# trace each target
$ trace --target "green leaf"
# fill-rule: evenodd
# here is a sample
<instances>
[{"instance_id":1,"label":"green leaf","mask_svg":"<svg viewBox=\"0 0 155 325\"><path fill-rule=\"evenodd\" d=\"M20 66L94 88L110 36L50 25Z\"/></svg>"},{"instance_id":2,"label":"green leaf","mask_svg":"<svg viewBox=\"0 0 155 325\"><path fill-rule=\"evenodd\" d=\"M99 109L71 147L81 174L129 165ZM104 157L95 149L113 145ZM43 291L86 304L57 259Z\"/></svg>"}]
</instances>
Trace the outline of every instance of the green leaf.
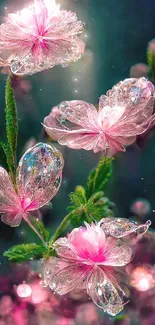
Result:
<instances>
[{"instance_id":1,"label":"green leaf","mask_svg":"<svg viewBox=\"0 0 155 325\"><path fill-rule=\"evenodd\" d=\"M4 153L6 158L7 165L9 169L10 175L13 183L15 184L14 166L12 158L12 155L10 151L9 144L7 143L0 142L0 145L3 150Z\"/></svg>"},{"instance_id":2,"label":"green leaf","mask_svg":"<svg viewBox=\"0 0 155 325\"><path fill-rule=\"evenodd\" d=\"M90 202L91 203L95 203L99 201L97 200L99 200L103 197L104 193L103 191L99 191L101 192L97 192L93 194L92 195L88 201L88 204Z\"/></svg>"},{"instance_id":3,"label":"green leaf","mask_svg":"<svg viewBox=\"0 0 155 325\"><path fill-rule=\"evenodd\" d=\"M100 161L96 168L90 173L86 186L86 195L87 199L89 199L91 195L95 193L103 190L105 184L106 184L110 177L112 173L112 162L113 158L102 157L100 160Z\"/></svg>"},{"instance_id":4,"label":"green leaf","mask_svg":"<svg viewBox=\"0 0 155 325\"><path fill-rule=\"evenodd\" d=\"M77 186L74 193L70 194L71 205L66 209L71 215L70 219L70 223L75 227L79 226L84 221L91 223L94 219L99 220L105 217L109 217L114 215L112 209L113 205L108 198L104 196L103 188L106 183L111 175L112 171L112 162L113 158L108 158L102 157L97 167L90 174L88 178L87 184L85 189L81 186Z\"/></svg>"},{"instance_id":5,"label":"green leaf","mask_svg":"<svg viewBox=\"0 0 155 325\"><path fill-rule=\"evenodd\" d=\"M90 205L92 206L88 206L88 209L87 209L90 216L92 216L92 218L99 221L100 220L103 218L109 217L113 217L114 215L113 211L106 205L100 206Z\"/></svg>"},{"instance_id":6,"label":"green leaf","mask_svg":"<svg viewBox=\"0 0 155 325\"><path fill-rule=\"evenodd\" d=\"M87 206L87 210L88 214L92 216L94 219L99 220L100 220L105 217L110 217L114 215L112 208L114 204L110 202L108 198L104 196L104 192L100 191L101 192L96 192L96 193L92 195L88 201Z\"/></svg>"},{"instance_id":7,"label":"green leaf","mask_svg":"<svg viewBox=\"0 0 155 325\"><path fill-rule=\"evenodd\" d=\"M7 167L6 155L5 150L6 152L6 148L4 148L8 145L4 143L5 142L0 141L0 165L3 166Z\"/></svg>"},{"instance_id":8,"label":"green leaf","mask_svg":"<svg viewBox=\"0 0 155 325\"><path fill-rule=\"evenodd\" d=\"M13 169L12 154L11 154L8 143L0 142L0 146L1 146L5 154L8 166L10 166L10 169L14 170Z\"/></svg>"},{"instance_id":9,"label":"green leaf","mask_svg":"<svg viewBox=\"0 0 155 325\"><path fill-rule=\"evenodd\" d=\"M72 210L77 208L78 207L82 206L87 202L85 190L82 186L77 186L75 190L75 192L70 194L70 198L72 205Z\"/></svg>"},{"instance_id":10,"label":"green leaf","mask_svg":"<svg viewBox=\"0 0 155 325\"><path fill-rule=\"evenodd\" d=\"M83 223L81 222L85 221L85 214L82 209L79 209L79 212L78 209L76 210L72 210L72 214L72 215L70 219L70 223L74 228L78 227ZM74 214L73 212L74 211Z\"/></svg>"},{"instance_id":11,"label":"green leaf","mask_svg":"<svg viewBox=\"0 0 155 325\"><path fill-rule=\"evenodd\" d=\"M151 72L154 80L155 82L155 39L153 39L150 43L149 41L148 50L147 48L147 53L148 63L151 69Z\"/></svg>"},{"instance_id":12,"label":"green leaf","mask_svg":"<svg viewBox=\"0 0 155 325\"><path fill-rule=\"evenodd\" d=\"M85 190L82 186L77 186L75 190L75 192L70 194L70 199L72 204L68 207L67 206L67 210L69 213L72 212L72 216L70 220L70 222L74 227L79 226L79 223L85 220L89 219L89 217L87 214L87 202Z\"/></svg>"},{"instance_id":13,"label":"green leaf","mask_svg":"<svg viewBox=\"0 0 155 325\"><path fill-rule=\"evenodd\" d=\"M49 232L45 227L43 223L43 222L38 219L34 218L35 219L31 219L32 224L33 224L36 229L40 234L41 235L45 242L48 242L50 238L50 234Z\"/></svg>"},{"instance_id":14,"label":"green leaf","mask_svg":"<svg viewBox=\"0 0 155 325\"><path fill-rule=\"evenodd\" d=\"M12 80L11 76L8 76L7 82L6 85L5 100L6 106L5 110L6 124L6 132L8 143L7 151L6 152L9 169L11 168L11 166L12 164L15 170L16 156L17 143L18 133L18 119L16 105L13 91L12 84ZM10 162L11 159L11 164Z\"/></svg>"},{"instance_id":15,"label":"green leaf","mask_svg":"<svg viewBox=\"0 0 155 325\"><path fill-rule=\"evenodd\" d=\"M27 261L35 259L39 259L43 257L46 253L47 249L42 245L38 245L34 243L29 243L31 244L25 244L17 245L12 247L3 254L3 255L9 259L9 261L21 263L25 261Z\"/></svg>"}]
</instances>

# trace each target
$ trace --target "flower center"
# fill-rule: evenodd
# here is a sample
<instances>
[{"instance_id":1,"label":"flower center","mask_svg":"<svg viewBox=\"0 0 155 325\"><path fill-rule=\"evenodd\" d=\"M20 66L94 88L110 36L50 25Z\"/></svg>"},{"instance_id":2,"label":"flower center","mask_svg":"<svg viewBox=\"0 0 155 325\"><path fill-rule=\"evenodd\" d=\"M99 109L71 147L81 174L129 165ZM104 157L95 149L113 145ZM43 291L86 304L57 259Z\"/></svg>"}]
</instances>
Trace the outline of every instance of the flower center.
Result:
<instances>
[{"instance_id":1,"label":"flower center","mask_svg":"<svg viewBox=\"0 0 155 325\"><path fill-rule=\"evenodd\" d=\"M105 251L106 251L105 246L105 240L103 231L95 226L93 227L95 228L91 227L89 229L85 229L83 226L73 238L71 238L72 249L76 255L77 254L81 259L85 260L86 264L88 260L88 265L90 262L97 263L103 262L102 263L106 260L106 256Z\"/></svg>"},{"instance_id":2,"label":"flower center","mask_svg":"<svg viewBox=\"0 0 155 325\"><path fill-rule=\"evenodd\" d=\"M105 262L106 258L104 254L104 249L102 248L98 249L94 249L88 250L87 248L83 248L80 252L79 250L78 256L83 259L86 260L96 263L101 263Z\"/></svg>"}]
</instances>

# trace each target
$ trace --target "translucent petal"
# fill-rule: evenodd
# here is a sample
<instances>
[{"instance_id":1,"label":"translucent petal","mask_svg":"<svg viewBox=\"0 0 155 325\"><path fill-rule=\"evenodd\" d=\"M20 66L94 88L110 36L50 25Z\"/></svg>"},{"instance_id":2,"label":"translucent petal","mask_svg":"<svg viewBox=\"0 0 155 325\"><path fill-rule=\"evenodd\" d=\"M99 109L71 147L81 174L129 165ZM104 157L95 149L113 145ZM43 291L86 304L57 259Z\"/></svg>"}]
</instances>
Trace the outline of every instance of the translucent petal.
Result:
<instances>
[{"instance_id":1,"label":"translucent petal","mask_svg":"<svg viewBox=\"0 0 155 325\"><path fill-rule=\"evenodd\" d=\"M76 263L69 265L65 268L53 276L49 285L52 290L61 295L67 294L69 292L78 286L83 282L85 278L89 273L91 268L88 266L80 263L74 264Z\"/></svg>"},{"instance_id":2,"label":"translucent petal","mask_svg":"<svg viewBox=\"0 0 155 325\"><path fill-rule=\"evenodd\" d=\"M65 236L64 238L59 238L58 241L57 239L53 245L54 248L58 256L59 256L67 260L68 259L74 260L72 259L76 260L77 259L77 255L71 250L69 241L68 240Z\"/></svg>"},{"instance_id":3,"label":"translucent petal","mask_svg":"<svg viewBox=\"0 0 155 325\"><path fill-rule=\"evenodd\" d=\"M86 224L86 227L82 227L73 229L73 231L69 234L68 239L71 248L77 256L89 263L91 261L89 260L96 261L103 260L102 259L102 251L107 248L107 245L105 241L105 236L103 230L99 226L92 223L91 225ZM112 244L108 242L108 246ZM99 260L98 259L99 256Z\"/></svg>"},{"instance_id":4,"label":"translucent petal","mask_svg":"<svg viewBox=\"0 0 155 325\"><path fill-rule=\"evenodd\" d=\"M107 235L110 235L116 238L121 238L126 236L134 232L140 234L144 234L148 229L152 222L148 221L143 225L139 225L135 222L124 218L105 218L106 219L102 219L100 222L101 227Z\"/></svg>"},{"instance_id":5,"label":"translucent petal","mask_svg":"<svg viewBox=\"0 0 155 325\"><path fill-rule=\"evenodd\" d=\"M47 287L51 285L52 280L53 276L63 269L64 268L68 266L68 263L61 259L55 257L51 257L51 258L42 262L42 286Z\"/></svg>"},{"instance_id":6,"label":"translucent petal","mask_svg":"<svg viewBox=\"0 0 155 325\"><path fill-rule=\"evenodd\" d=\"M125 245L120 245L122 246L115 247L111 249L107 252L107 256L106 261L102 264L106 265L113 266L124 266L128 264L131 260L133 255L132 249L129 246Z\"/></svg>"},{"instance_id":7,"label":"translucent petal","mask_svg":"<svg viewBox=\"0 0 155 325\"><path fill-rule=\"evenodd\" d=\"M99 128L98 123L98 114L96 108L92 105L83 101L77 101L71 101L63 102L59 105L59 109L55 107L49 115L44 119L44 124L46 131L53 140L57 140L61 145L66 145L71 148L76 149L94 150L96 152L102 150L104 146L104 141L105 137L103 135L102 143L101 147L100 135L98 129Z\"/></svg>"},{"instance_id":8,"label":"translucent petal","mask_svg":"<svg viewBox=\"0 0 155 325\"><path fill-rule=\"evenodd\" d=\"M1 221L8 225L12 227L16 227L19 226L22 220L23 215L20 213L16 214L14 213L5 213L7 214L2 214L1 217Z\"/></svg>"},{"instance_id":9,"label":"translucent petal","mask_svg":"<svg viewBox=\"0 0 155 325\"><path fill-rule=\"evenodd\" d=\"M127 113L128 107L126 107L125 113L126 115L121 117L121 119L116 123L108 129L108 134L109 132L111 136L117 136L117 135L122 137L126 135L130 137L132 137L142 133L146 131L150 124L155 118L154 114L153 116L152 116L154 104L154 97L150 98L142 99L140 104L130 107L131 111Z\"/></svg>"},{"instance_id":10,"label":"translucent petal","mask_svg":"<svg viewBox=\"0 0 155 325\"><path fill-rule=\"evenodd\" d=\"M104 272L100 267L97 267L97 268L93 270L91 275L88 280L87 285L87 291L90 296L95 304L104 310L104 311L113 316L117 315L118 313L122 311L123 307L123 302L116 288L113 284L108 278Z\"/></svg>"},{"instance_id":11,"label":"translucent petal","mask_svg":"<svg viewBox=\"0 0 155 325\"><path fill-rule=\"evenodd\" d=\"M108 146L107 144L106 150L107 156L111 157L114 156L117 152L121 151L125 151L126 150L122 143L120 142L122 141L118 141L117 138L113 137L111 137L107 136L107 140Z\"/></svg>"},{"instance_id":12,"label":"translucent petal","mask_svg":"<svg viewBox=\"0 0 155 325\"><path fill-rule=\"evenodd\" d=\"M83 25L79 20L78 22L77 17L75 13L70 11L62 10L61 11L59 10L56 17L52 17L52 19L50 19L50 15L49 14L48 30L47 34L50 38L51 37L56 34L58 36L63 38L62 35L63 35L67 38L69 37L67 36L79 35L83 30ZM47 0L46 1L49 13L50 12L50 8L49 8L51 1ZM53 7L53 3L51 6L51 10L52 16L54 16Z\"/></svg>"},{"instance_id":13,"label":"translucent petal","mask_svg":"<svg viewBox=\"0 0 155 325\"><path fill-rule=\"evenodd\" d=\"M72 100L74 101L65 101L61 103L60 104L56 111L56 106L51 112L49 116L45 118L44 123L46 125L52 127L50 128L55 127L62 129L75 130L79 130L78 125L82 130L82 128L87 129L89 130L90 126L92 129L92 122L90 119L90 112L96 116L97 112L96 108L91 104L84 101L76 100ZM73 123L69 125L69 128L67 128L67 122ZM52 123L54 124L52 126L51 123ZM49 122L50 119L50 123Z\"/></svg>"},{"instance_id":14,"label":"translucent petal","mask_svg":"<svg viewBox=\"0 0 155 325\"><path fill-rule=\"evenodd\" d=\"M63 145L67 145L69 148L78 149L92 150L97 147L97 144L99 140L99 135L93 134L95 135L80 133L78 135L78 133L74 135L71 131L68 135L65 135L58 140L59 144Z\"/></svg>"},{"instance_id":15,"label":"translucent petal","mask_svg":"<svg viewBox=\"0 0 155 325\"><path fill-rule=\"evenodd\" d=\"M63 158L60 152L54 147L43 143L39 143L27 151L20 160L17 172L17 181L18 191L22 204L22 208L26 211L32 211L37 209L41 207L50 201L56 194L61 184L62 175L62 171L64 164Z\"/></svg>"},{"instance_id":16,"label":"translucent petal","mask_svg":"<svg viewBox=\"0 0 155 325\"><path fill-rule=\"evenodd\" d=\"M113 137L119 136L120 137L133 137L146 131L149 126L151 118L151 121L155 119L155 117L151 115L153 114L154 100L154 88L153 84L144 78L130 78L120 82L113 87L109 92L108 90L107 96L101 96L99 104L99 112L105 119L105 123L103 119L103 127L106 131L107 134Z\"/></svg>"},{"instance_id":17,"label":"translucent petal","mask_svg":"<svg viewBox=\"0 0 155 325\"><path fill-rule=\"evenodd\" d=\"M108 106L114 107L112 106L118 107L120 103L126 107L126 109L124 112L124 116L130 116L125 114L130 113L132 117L136 114L138 115L139 113L140 106L136 106L143 103L142 108L143 109L146 104L154 94L154 85L149 81L145 78L129 78L119 82L119 83L113 86L113 88L107 92L107 96L104 95L100 97L99 106L99 111L103 109ZM139 108L136 113L136 107L139 107ZM148 113L145 114L150 114L150 110ZM134 108L135 105L135 110Z\"/></svg>"},{"instance_id":18,"label":"translucent petal","mask_svg":"<svg viewBox=\"0 0 155 325\"><path fill-rule=\"evenodd\" d=\"M20 200L14 188L10 178L9 175L6 170L1 167L0 168L0 213L9 213L7 212L14 213L18 213L21 207Z\"/></svg>"}]
</instances>

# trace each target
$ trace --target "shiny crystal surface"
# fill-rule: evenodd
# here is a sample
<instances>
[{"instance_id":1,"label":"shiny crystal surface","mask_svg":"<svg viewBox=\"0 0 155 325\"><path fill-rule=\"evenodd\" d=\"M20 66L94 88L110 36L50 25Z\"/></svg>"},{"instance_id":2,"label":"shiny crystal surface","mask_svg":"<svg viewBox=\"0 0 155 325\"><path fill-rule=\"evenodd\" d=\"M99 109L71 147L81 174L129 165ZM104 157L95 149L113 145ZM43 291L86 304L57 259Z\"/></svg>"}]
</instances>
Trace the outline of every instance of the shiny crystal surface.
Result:
<instances>
[{"instance_id":1,"label":"shiny crystal surface","mask_svg":"<svg viewBox=\"0 0 155 325\"><path fill-rule=\"evenodd\" d=\"M30 211L37 210L43 206L51 200L56 194L60 187L62 178L62 171L64 164L63 158L60 152L56 148L45 143L38 143L38 144L26 151L19 163L17 170L17 175L16 179L17 191L15 189L14 185L11 180L6 170L0 167L0 206L1 220L5 223L13 227L18 226L21 222L22 218L26 218Z\"/></svg>"},{"instance_id":2,"label":"shiny crystal surface","mask_svg":"<svg viewBox=\"0 0 155 325\"><path fill-rule=\"evenodd\" d=\"M62 172L63 167L64 163L63 158L60 152L54 147L43 143L40 143L35 146L27 151L20 160L19 165L17 171L17 181L18 191L21 201L23 201L24 208L28 208L29 210L33 210L38 208L44 205L52 199L52 198L57 192L61 184Z\"/></svg>"},{"instance_id":3,"label":"shiny crystal surface","mask_svg":"<svg viewBox=\"0 0 155 325\"><path fill-rule=\"evenodd\" d=\"M103 229L106 234L117 238L121 238L131 234L131 233L144 234L148 229L151 224L152 223L148 220L145 224L141 225L140 225L137 223L124 218L105 218L100 221L101 228Z\"/></svg>"}]
</instances>

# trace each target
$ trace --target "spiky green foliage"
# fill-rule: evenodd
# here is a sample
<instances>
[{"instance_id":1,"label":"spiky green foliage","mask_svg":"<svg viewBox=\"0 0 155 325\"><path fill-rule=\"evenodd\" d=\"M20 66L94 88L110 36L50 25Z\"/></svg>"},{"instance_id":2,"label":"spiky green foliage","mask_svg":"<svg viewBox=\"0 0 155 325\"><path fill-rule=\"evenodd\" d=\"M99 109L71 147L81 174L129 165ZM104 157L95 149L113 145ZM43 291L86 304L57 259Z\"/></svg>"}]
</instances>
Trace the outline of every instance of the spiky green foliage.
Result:
<instances>
[{"instance_id":1,"label":"spiky green foliage","mask_svg":"<svg viewBox=\"0 0 155 325\"><path fill-rule=\"evenodd\" d=\"M12 247L3 254L6 258L7 257L9 261L21 263L25 261L29 261L35 259L39 259L46 255L47 249L46 247L42 245L38 245L34 243L29 243L31 244L25 244L17 245Z\"/></svg>"},{"instance_id":2,"label":"spiky green foliage","mask_svg":"<svg viewBox=\"0 0 155 325\"><path fill-rule=\"evenodd\" d=\"M6 82L5 101L6 106L5 110L6 124L7 145L7 150L5 150L6 155L9 169L12 169L12 165L13 166L15 170L16 158L17 141L18 135L18 119L16 105L13 91L12 84L12 80L11 76L8 76L7 83Z\"/></svg>"},{"instance_id":3,"label":"spiky green foliage","mask_svg":"<svg viewBox=\"0 0 155 325\"><path fill-rule=\"evenodd\" d=\"M112 162L113 158L101 157L101 158L98 165L97 166L90 174L86 185L86 196L88 200L91 196L92 195L97 192L102 191L105 185L108 181L112 173Z\"/></svg>"},{"instance_id":4,"label":"spiky green foliage","mask_svg":"<svg viewBox=\"0 0 155 325\"><path fill-rule=\"evenodd\" d=\"M113 216L113 210L112 212L113 203L110 202L108 198L104 196L104 192L103 191L97 192L90 197L88 201L86 198L86 193L84 197L85 190L84 188L80 186L75 189L75 192L70 195L71 204L67 209L70 214L72 211L72 216L70 220L73 226L78 226L80 225L82 221L92 222L94 220L99 220L104 217L108 217ZM80 193L80 189L81 191L83 193Z\"/></svg>"},{"instance_id":5,"label":"spiky green foliage","mask_svg":"<svg viewBox=\"0 0 155 325\"><path fill-rule=\"evenodd\" d=\"M108 198L104 196L103 188L109 179L112 173L112 162L113 158L102 157L98 165L90 174L85 188L81 186L77 186L74 193L70 194L71 205L66 209L70 214L72 211L72 216L70 220L73 226L78 226L84 220L90 223L91 221L96 220L101 220L101 218L113 216L112 208L114 204L110 202Z\"/></svg>"}]
</instances>

